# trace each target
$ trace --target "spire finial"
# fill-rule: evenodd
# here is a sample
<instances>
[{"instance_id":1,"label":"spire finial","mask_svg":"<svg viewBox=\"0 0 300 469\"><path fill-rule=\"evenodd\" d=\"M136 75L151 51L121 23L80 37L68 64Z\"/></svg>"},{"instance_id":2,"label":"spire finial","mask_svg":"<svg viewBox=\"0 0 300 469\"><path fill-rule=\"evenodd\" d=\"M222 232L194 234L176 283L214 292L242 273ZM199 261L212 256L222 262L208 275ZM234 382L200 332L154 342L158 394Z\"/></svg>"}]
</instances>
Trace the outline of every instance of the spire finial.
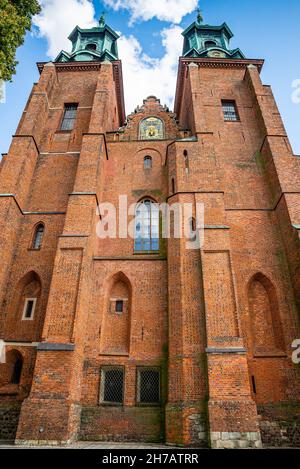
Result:
<instances>
[{"instance_id":1,"label":"spire finial","mask_svg":"<svg viewBox=\"0 0 300 469\"><path fill-rule=\"evenodd\" d=\"M106 13L107 12L103 11L99 20L99 23L100 27L104 27L105 25L105 17Z\"/></svg>"},{"instance_id":2,"label":"spire finial","mask_svg":"<svg viewBox=\"0 0 300 469\"><path fill-rule=\"evenodd\" d=\"M203 22L203 18L202 13L199 7L197 9L197 23L200 24Z\"/></svg>"}]
</instances>

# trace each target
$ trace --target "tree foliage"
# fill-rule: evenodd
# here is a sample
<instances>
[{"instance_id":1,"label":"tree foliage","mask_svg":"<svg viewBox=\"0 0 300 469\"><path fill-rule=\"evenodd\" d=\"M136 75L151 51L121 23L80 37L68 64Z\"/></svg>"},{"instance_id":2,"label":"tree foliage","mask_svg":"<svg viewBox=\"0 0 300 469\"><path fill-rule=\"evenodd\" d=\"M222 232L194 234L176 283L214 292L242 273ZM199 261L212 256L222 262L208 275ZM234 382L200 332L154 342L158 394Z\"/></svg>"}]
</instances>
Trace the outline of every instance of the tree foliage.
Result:
<instances>
[{"instance_id":1,"label":"tree foliage","mask_svg":"<svg viewBox=\"0 0 300 469\"><path fill-rule=\"evenodd\" d=\"M40 6L37 0L0 0L0 79L7 81L11 81L12 77L16 72L16 66L18 62L16 60L16 51L19 46L23 44L26 31L31 30L32 21L32 17L40 12Z\"/></svg>"}]
</instances>

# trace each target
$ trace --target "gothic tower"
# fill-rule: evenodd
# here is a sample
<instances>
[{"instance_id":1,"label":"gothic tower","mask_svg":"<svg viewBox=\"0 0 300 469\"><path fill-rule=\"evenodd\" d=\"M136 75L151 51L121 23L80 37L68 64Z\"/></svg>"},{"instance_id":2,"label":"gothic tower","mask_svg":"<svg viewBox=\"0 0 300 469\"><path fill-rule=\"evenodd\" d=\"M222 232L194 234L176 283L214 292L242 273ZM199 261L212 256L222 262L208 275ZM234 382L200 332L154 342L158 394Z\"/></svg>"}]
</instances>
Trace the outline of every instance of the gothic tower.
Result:
<instances>
[{"instance_id":1,"label":"gothic tower","mask_svg":"<svg viewBox=\"0 0 300 469\"><path fill-rule=\"evenodd\" d=\"M0 364L0 438L15 438L20 444L66 444L77 439L164 441L171 444L220 448L243 448L274 444L299 445L299 374L291 359L293 342L299 335L300 274L299 215L300 160L294 156L270 88L259 79L264 60L247 59L240 49L230 49L232 33L226 23L219 26L204 25L200 16L184 33L183 53L179 63L174 113L151 95L125 119L122 72L117 46L118 35L101 18L98 27L86 30L76 27L70 36L72 52L62 51L54 62L38 64L41 77L34 86L8 153L0 165L0 245L2 262L0 266L0 338L5 341L6 361ZM185 237L163 238L162 214L158 204L192 206L190 222L191 239L203 239L196 249L188 249ZM114 236L103 238L98 233L104 214L96 208L103 202L115 208ZM128 219L134 218L134 237L120 232L120 221L131 204L136 204ZM197 219L197 206L204 206L204 225Z\"/></svg>"}]
</instances>

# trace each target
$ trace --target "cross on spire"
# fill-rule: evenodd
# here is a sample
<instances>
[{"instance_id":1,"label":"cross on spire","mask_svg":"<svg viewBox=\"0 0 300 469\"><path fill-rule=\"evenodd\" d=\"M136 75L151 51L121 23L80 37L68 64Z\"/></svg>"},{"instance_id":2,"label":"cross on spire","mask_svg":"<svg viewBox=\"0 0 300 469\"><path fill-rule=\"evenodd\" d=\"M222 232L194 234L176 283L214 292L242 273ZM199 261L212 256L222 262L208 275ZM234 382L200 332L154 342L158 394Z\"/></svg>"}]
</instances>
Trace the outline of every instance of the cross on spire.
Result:
<instances>
[{"instance_id":1,"label":"cross on spire","mask_svg":"<svg viewBox=\"0 0 300 469\"><path fill-rule=\"evenodd\" d=\"M99 24L102 28L105 24L105 19L106 11L103 11L99 20Z\"/></svg>"},{"instance_id":2,"label":"cross on spire","mask_svg":"<svg viewBox=\"0 0 300 469\"><path fill-rule=\"evenodd\" d=\"M203 19L202 12L198 6L197 11L197 21L200 25L203 21Z\"/></svg>"}]
</instances>

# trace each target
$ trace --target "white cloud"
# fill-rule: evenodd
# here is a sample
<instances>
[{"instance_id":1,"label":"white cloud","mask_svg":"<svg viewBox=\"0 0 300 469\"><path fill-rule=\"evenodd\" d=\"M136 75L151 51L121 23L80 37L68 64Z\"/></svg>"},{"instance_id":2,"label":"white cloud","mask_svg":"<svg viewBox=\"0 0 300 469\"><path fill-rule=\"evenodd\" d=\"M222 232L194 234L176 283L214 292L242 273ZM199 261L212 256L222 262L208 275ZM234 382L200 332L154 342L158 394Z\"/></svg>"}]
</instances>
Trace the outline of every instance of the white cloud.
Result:
<instances>
[{"instance_id":1,"label":"white cloud","mask_svg":"<svg viewBox=\"0 0 300 469\"><path fill-rule=\"evenodd\" d=\"M160 20L179 24L184 16L192 12L197 8L198 0L120 0L103 0L103 3L116 11L123 10L129 11L131 16L131 24L140 19L141 20L146 21L155 17Z\"/></svg>"},{"instance_id":2,"label":"white cloud","mask_svg":"<svg viewBox=\"0 0 300 469\"><path fill-rule=\"evenodd\" d=\"M173 25L160 31L161 42L166 50L162 58L152 58L144 53L139 42L133 35L127 36L122 35L118 41L119 56L122 61L126 109L128 114L149 95L155 95L160 98L162 103L172 107L175 91L178 59L182 51L182 30L179 26ZM82 27L90 28L96 24L94 7L92 2L87 0L41 0L42 8L41 14L34 18L34 23L38 30L38 34L48 40L48 54L51 59L55 58L62 49L69 51L71 44L67 37L77 24Z\"/></svg>"},{"instance_id":3,"label":"white cloud","mask_svg":"<svg viewBox=\"0 0 300 469\"><path fill-rule=\"evenodd\" d=\"M33 23L38 29L39 35L46 38L48 43L48 55L53 59L63 49L69 51L71 46L70 42L67 38L77 24L83 28L90 28L96 25L97 23L94 18L95 12L93 2L88 0L39 0L42 7L42 12L33 18Z\"/></svg>"},{"instance_id":4,"label":"white cloud","mask_svg":"<svg viewBox=\"0 0 300 469\"><path fill-rule=\"evenodd\" d=\"M172 26L161 31L162 43L165 48L165 53L163 57L159 59L154 59L143 53L142 47L138 41L134 36L121 36L119 40L119 55L122 61L126 109L128 114L149 95L155 95L160 98L162 103L172 107L175 93L178 59L182 51L182 38L181 34L182 30L179 26Z\"/></svg>"}]
</instances>

